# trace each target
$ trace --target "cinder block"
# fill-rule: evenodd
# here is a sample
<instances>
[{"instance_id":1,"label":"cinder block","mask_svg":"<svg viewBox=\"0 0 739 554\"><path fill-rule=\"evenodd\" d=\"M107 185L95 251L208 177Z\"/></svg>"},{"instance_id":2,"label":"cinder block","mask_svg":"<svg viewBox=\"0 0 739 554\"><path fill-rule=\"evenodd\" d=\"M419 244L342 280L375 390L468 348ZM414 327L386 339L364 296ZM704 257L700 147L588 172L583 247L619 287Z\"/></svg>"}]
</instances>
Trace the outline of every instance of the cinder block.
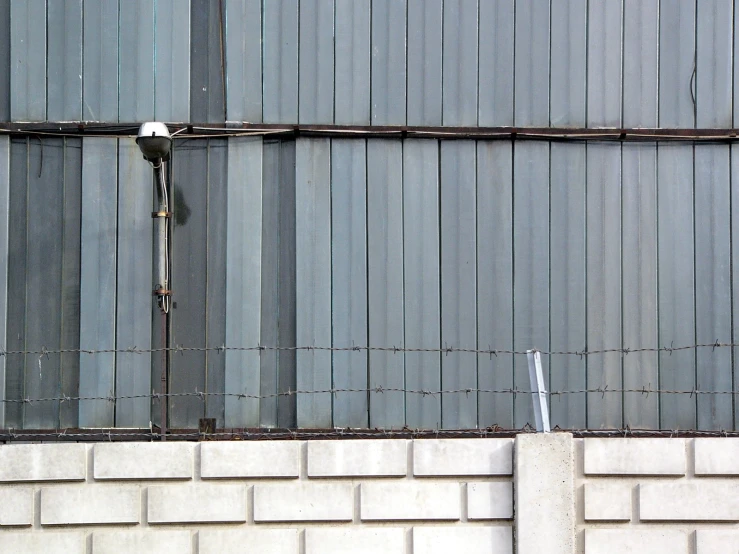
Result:
<instances>
[{"instance_id":1,"label":"cinder block","mask_svg":"<svg viewBox=\"0 0 739 554\"><path fill-rule=\"evenodd\" d=\"M31 554L86 554L85 534L81 532L62 532L58 533L42 532L1 532L0 537L0 552L6 553Z\"/></svg>"},{"instance_id":2,"label":"cinder block","mask_svg":"<svg viewBox=\"0 0 739 554\"><path fill-rule=\"evenodd\" d=\"M584 474L589 475L684 475L686 470L685 440L674 438L586 438L584 442Z\"/></svg>"},{"instance_id":3,"label":"cinder block","mask_svg":"<svg viewBox=\"0 0 739 554\"><path fill-rule=\"evenodd\" d=\"M413 481L366 482L361 484L361 519L365 521L376 520L380 521L405 520L458 520L460 516L460 484L456 482L439 481L433 482L425 481L421 482Z\"/></svg>"},{"instance_id":4,"label":"cinder block","mask_svg":"<svg viewBox=\"0 0 739 554\"><path fill-rule=\"evenodd\" d=\"M575 551L574 444L570 433L517 434L515 446L516 450L516 465L514 485L516 500L516 534L517 554L570 554Z\"/></svg>"},{"instance_id":5,"label":"cinder block","mask_svg":"<svg viewBox=\"0 0 739 554\"><path fill-rule=\"evenodd\" d=\"M246 485L239 484L187 483L156 486L150 486L148 490L148 520L149 524L172 523L213 523L246 522Z\"/></svg>"},{"instance_id":6,"label":"cinder block","mask_svg":"<svg viewBox=\"0 0 739 554\"><path fill-rule=\"evenodd\" d=\"M41 525L71 525L140 523L140 487L133 485L88 485L80 484L45 488L41 490L41 507L40 511Z\"/></svg>"},{"instance_id":7,"label":"cinder block","mask_svg":"<svg viewBox=\"0 0 739 554\"><path fill-rule=\"evenodd\" d=\"M423 527L413 528L413 554L447 554L451 552L458 552L466 554L512 554L513 550L512 543L512 528L507 526L473 527Z\"/></svg>"},{"instance_id":8,"label":"cinder block","mask_svg":"<svg viewBox=\"0 0 739 554\"><path fill-rule=\"evenodd\" d=\"M649 529L641 529L637 527L629 527L622 529L585 529L585 554L684 554L689 554L689 544L687 532L669 528Z\"/></svg>"},{"instance_id":9,"label":"cinder block","mask_svg":"<svg viewBox=\"0 0 739 554\"><path fill-rule=\"evenodd\" d=\"M482 482L480 483L467 483L467 489L468 519L474 520L512 519L513 515L513 488L511 482Z\"/></svg>"},{"instance_id":10,"label":"cinder block","mask_svg":"<svg viewBox=\"0 0 739 554\"><path fill-rule=\"evenodd\" d=\"M0 488L0 526L29 526L33 524L33 498L34 494L33 489L26 487L15 487L5 486Z\"/></svg>"},{"instance_id":11,"label":"cinder block","mask_svg":"<svg viewBox=\"0 0 739 554\"><path fill-rule=\"evenodd\" d=\"M344 482L335 483L315 483L267 484L254 484L254 520L258 522L317 521L350 521L353 516L353 484Z\"/></svg>"},{"instance_id":12,"label":"cinder block","mask_svg":"<svg viewBox=\"0 0 739 554\"><path fill-rule=\"evenodd\" d=\"M299 538L298 529L279 529L215 530L208 529L199 531L199 554L294 554L299 554Z\"/></svg>"},{"instance_id":13,"label":"cinder block","mask_svg":"<svg viewBox=\"0 0 739 554\"><path fill-rule=\"evenodd\" d=\"M407 472L407 440L343 440L339 441L308 441L308 456L307 473L309 477L347 477L370 476L405 476Z\"/></svg>"},{"instance_id":14,"label":"cinder block","mask_svg":"<svg viewBox=\"0 0 739 554\"><path fill-rule=\"evenodd\" d=\"M305 534L306 554L344 554L350 552L354 554L405 554L405 530L401 528L371 528L355 526L349 527L327 528L307 528Z\"/></svg>"},{"instance_id":15,"label":"cinder block","mask_svg":"<svg viewBox=\"0 0 739 554\"><path fill-rule=\"evenodd\" d=\"M263 477L268 478L297 478L299 474L301 441L252 441L236 442L201 442L201 475L202 479Z\"/></svg>"},{"instance_id":16,"label":"cinder block","mask_svg":"<svg viewBox=\"0 0 739 554\"><path fill-rule=\"evenodd\" d=\"M99 443L94 446L94 478L99 480L110 479L191 479L193 474L193 456L194 444L182 442L152 443L133 442L129 443Z\"/></svg>"},{"instance_id":17,"label":"cinder block","mask_svg":"<svg viewBox=\"0 0 739 554\"><path fill-rule=\"evenodd\" d=\"M593 482L584 484L584 512L586 521L600 520L605 521L630 521L632 509L631 492L631 486L621 482Z\"/></svg>"},{"instance_id":18,"label":"cinder block","mask_svg":"<svg viewBox=\"0 0 739 554\"><path fill-rule=\"evenodd\" d=\"M192 550L192 539L190 531L172 531L149 530L145 531L129 531L97 532L93 533L92 542L94 554L127 554L131 553L142 554L190 554Z\"/></svg>"},{"instance_id":19,"label":"cinder block","mask_svg":"<svg viewBox=\"0 0 739 554\"><path fill-rule=\"evenodd\" d=\"M0 482L37 481L83 481L86 477L86 446L82 444L46 444L6 445L0 446Z\"/></svg>"},{"instance_id":20,"label":"cinder block","mask_svg":"<svg viewBox=\"0 0 739 554\"><path fill-rule=\"evenodd\" d=\"M739 531L733 530L696 530L697 554L714 554L733 553L739 551Z\"/></svg>"},{"instance_id":21,"label":"cinder block","mask_svg":"<svg viewBox=\"0 0 739 554\"><path fill-rule=\"evenodd\" d=\"M644 483L639 485L640 519L644 521L739 521L739 483L734 481L716 480L701 480L689 482L676 482Z\"/></svg>"},{"instance_id":22,"label":"cinder block","mask_svg":"<svg viewBox=\"0 0 739 554\"><path fill-rule=\"evenodd\" d=\"M464 476L487 475L511 475L513 459L513 439L423 439L415 440L413 444L413 475L418 476Z\"/></svg>"},{"instance_id":23,"label":"cinder block","mask_svg":"<svg viewBox=\"0 0 739 554\"><path fill-rule=\"evenodd\" d=\"M695 457L695 474L700 476L704 475L708 476L721 475L739 475L739 442L739 438L727 438L698 438L694 439Z\"/></svg>"}]
</instances>

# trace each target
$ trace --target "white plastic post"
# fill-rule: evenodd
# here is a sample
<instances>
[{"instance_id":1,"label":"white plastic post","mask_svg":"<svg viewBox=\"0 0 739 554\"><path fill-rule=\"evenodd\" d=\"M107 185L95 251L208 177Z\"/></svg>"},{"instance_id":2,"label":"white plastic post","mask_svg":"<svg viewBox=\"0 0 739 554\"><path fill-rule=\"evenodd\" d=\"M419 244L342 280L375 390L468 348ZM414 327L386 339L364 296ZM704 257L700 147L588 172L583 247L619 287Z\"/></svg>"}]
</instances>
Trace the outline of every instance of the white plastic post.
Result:
<instances>
[{"instance_id":1,"label":"white plastic post","mask_svg":"<svg viewBox=\"0 0 739 554\"><path fill-rule=\"evenodd\" d=\"M537 432L550 433L550 424L546 388L543 375L540 352L536 350L528 350L527 354L532 396L535 418L536 428Z\"/></svg>"}]
</instances>

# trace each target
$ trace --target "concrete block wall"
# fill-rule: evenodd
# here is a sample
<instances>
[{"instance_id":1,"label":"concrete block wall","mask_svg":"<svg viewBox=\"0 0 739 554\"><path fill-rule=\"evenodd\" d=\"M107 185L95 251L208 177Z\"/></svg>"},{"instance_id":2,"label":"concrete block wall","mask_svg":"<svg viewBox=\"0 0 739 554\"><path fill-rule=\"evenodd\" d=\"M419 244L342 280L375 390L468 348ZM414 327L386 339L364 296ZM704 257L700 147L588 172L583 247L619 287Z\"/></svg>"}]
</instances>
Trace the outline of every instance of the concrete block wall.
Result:
<instances>
[{"instance_id":1,"label":"concrete block wall","mask_svg":"<svg viewBox=\"0 0 739 554\"><path fill-rule=\"evenodd\" d=\"M512 554L513 550L513 439L427 439L419 440L263 441L180 443L14 444L0 446L0 552L91 554L154 553L208 554L213 553L330 554L347 552L401 554L451 552Z\"/></svg>"},{"instance_id":2,"label":"concrete block wall","mask_svg":"<svg viewBox=\"0 0 739 554\"><path fill-rule=\"evenodd\" d=\"M715 554L739 551L739 438L589 438L574 440L576 455L577 552L587 554L608 554L622 552L690 554Z\"/></svg>"}]
</instances>

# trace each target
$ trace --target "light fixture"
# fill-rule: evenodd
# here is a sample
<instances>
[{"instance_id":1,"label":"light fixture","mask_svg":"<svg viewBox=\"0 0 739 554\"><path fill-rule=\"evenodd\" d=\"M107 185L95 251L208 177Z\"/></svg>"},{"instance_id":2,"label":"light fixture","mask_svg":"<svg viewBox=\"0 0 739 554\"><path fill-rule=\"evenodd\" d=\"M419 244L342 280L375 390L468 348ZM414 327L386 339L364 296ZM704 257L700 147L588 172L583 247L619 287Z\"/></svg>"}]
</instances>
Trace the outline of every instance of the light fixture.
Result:
<instances>
[{"instance_id":1,"label":"light fixture","mask_svg":"<svg viewBox=\"0 0 739 554\"><path fill-rule=\"evenodd\" d=\"M136 141L145 159L153 163L157 160L168 161L170 152L172 139L168 129L164 123L158 122L147 122L141 125Z\"/></svg>"}]
</instances>

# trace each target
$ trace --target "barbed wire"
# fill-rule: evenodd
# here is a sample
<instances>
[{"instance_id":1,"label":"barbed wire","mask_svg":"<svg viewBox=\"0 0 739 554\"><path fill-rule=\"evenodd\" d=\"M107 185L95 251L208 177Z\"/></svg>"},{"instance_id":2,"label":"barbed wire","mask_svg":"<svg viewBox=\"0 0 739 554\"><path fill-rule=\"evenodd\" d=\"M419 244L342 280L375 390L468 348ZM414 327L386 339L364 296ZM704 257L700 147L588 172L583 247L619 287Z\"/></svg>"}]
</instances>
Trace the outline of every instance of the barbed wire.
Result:
<instances>
[{"instance_id":1,"label":"barbed wire","mask_svg":"<svg viewBox=\"0 0 739 554\"><path fill-rule=\"evenodd\" d=\"M491 389L485 388L464 388L437 390L377 386L364 388L329 388L313 390L289 390L266 394L255 394L228 392L211 392L199 391L162 393L154 392L145 394L94 396L70 396L66 395L41 398L12 398L0 399L0 404L28 404L50 402L95 401L105 401L113 403L123 400L147 399L156 400L174 398L198 398L203 402L210 397L227 397L245 400L260 400L316 394L371 393L379 394L390 393L399 393L424 396L434 396L458 394L509 394L514 396L538 394L534 391L514 388ZM705 395L724 395L739 396L739 390L703 390L696 388L690 390L656 389L645 386L641 388L611 388L607 385L601 387L569 390L541 391L551 398L568 395L583 394L597 394L604 398L606 394L620 394L629 393L647 396L651 394L682 395L696 396Z\"/></svg>"},{"instance_id":2,"label":"barbed wire","mask_svg":"<svg viewBox=\"0 0 739 554\"><path fill-rule=\"evenodd\" d=\"M183 354L187 352L213 352L294 351L362 352L407 353L437 353L441 354L466 353L496 357L500 355L526 355L532 350L544 355L555 355L583 357L613 353L618 353L622 355L645 353L668 353L705 348L738 348L739 343L716 341L715 342L676 346L646 347L618 347L597 349L567 350L543 350L534 348L527 350L480 348L466 348L451 346L420 348L416 347L390 346L365 346L355 345L343 347L339 346L273 346L267 345L245 346L209 346L199 347L178 345L170 347L148 348L139 348L135 346L127 348L93 349L78 348L64 349L48 349L43 346L39 349L23 350L0 350L0 357L14 355L38 355L42 357L55 354L95 354L128 353L140 354L169 352L175 354Z\"/></svg>"}]
</instances>

